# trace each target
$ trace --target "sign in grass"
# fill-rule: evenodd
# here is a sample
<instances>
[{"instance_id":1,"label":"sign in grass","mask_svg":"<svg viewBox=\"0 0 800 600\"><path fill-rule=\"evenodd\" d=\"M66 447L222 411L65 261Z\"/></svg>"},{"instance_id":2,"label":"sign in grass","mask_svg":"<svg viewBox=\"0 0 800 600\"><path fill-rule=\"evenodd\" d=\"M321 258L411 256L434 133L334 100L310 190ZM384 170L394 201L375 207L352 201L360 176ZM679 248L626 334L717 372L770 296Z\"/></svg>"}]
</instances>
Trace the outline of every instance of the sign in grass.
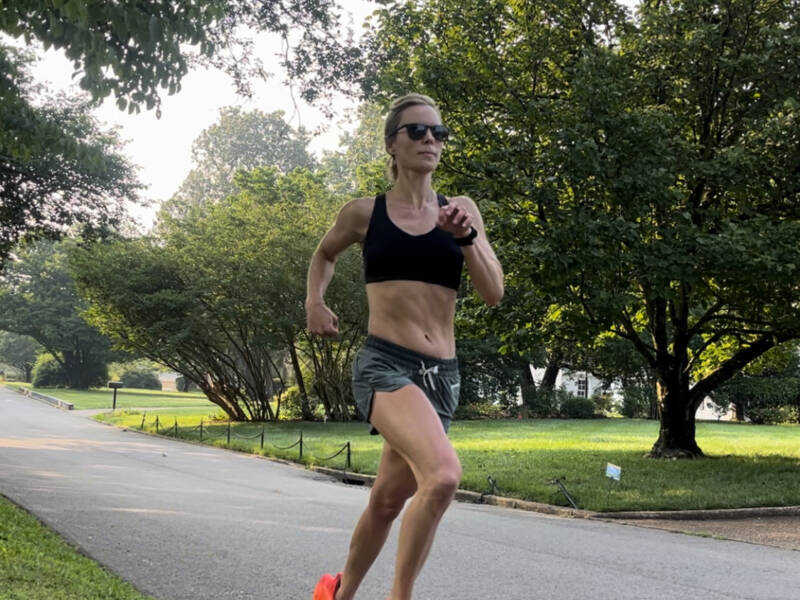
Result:
<instances>
[{"instance_id":1,"label":"sign in grass","mask_svg":"<svg viewBox=\"0 0 800 600\"><path fill-rule=\"evenodd\" d=\"M621 473L621 467L611 463L607 463L606 468L606 477L613 480L620 481Z\"/></svg>"}]
</instances>

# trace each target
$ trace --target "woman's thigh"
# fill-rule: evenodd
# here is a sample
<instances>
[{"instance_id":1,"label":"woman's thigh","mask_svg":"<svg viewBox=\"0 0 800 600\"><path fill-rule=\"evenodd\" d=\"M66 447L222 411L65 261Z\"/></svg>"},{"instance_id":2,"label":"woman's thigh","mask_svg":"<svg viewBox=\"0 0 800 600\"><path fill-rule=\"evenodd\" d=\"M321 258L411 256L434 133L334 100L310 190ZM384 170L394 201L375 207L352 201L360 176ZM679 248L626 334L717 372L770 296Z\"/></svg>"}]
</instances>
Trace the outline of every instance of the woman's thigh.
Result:
<instances>
[{"instance_id":1,"label":"woman's thigh","mask_svg":"<svg viewBox=\"0 0 800 600\"><path fill-rule=\"evenodd\" d=\"M373 401L371 421L394 451L398 453L407 463L419 484L426 477L443 469L460 469L457 456L444 430L441 420L423 391L415 385L408 385L392 392L376 392Z\"/></svg>"}]
</instances>

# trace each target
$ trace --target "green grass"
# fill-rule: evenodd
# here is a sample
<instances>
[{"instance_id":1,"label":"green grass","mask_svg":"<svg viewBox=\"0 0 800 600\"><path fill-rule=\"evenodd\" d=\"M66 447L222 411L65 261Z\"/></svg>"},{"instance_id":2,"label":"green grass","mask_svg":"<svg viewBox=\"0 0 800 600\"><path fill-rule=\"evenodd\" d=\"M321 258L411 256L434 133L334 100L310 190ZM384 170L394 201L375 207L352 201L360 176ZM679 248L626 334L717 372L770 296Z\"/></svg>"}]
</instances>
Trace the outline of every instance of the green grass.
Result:
<instances>
[{"instance_id":1,"label":"green grass","mask_svg":"<svg viewBox=\"0 0 800 600\"><path fill-rule=\"evenodd\" d=\"M139 389L124 389L117 390L117 398L116 405L117 409L164 407L205 407L207 411L213 412L216 407L208 401L204 394L195 392L169 392ZM29 384L15 382L6 384L9 388L18 387L28 389L73 403L75 410L111 408L113 401L113 390L109 388L102 388L87 390L70 390L58 388L34 388Z\"/></svg>"},{"instance_id":2,"label":"green grass","mask_svg":"<svg viewBox=\"0 0 800 600\"><path fill-rule=\"evenodd\" d=\"M565 506L567 501L552 480L560 479L581 508L600 511L724 508L800 505L800 429L796 426L760 426L726 423L697 423L697 441L709 457L690 461L668 461L643 458L657 437L658 423L650 421L612 419L584 421L572 420L464 421L454 423L449 433L463 466L462 488L479 492L489 491L488 476L492 476L505 496ZM338 468L344 467L344 453L329 461L319 460L338 451L346 441L351 441L352 472L375 474L382 444L378 436L369 436L364 423L276 423L258 424L236 423L232 425L231 448L311 464L322 464ZM203 413L165 414L158 414L161 433L173 436L176 419L180 438L199 440L199 423ZM145 419L145 430L155 432L155 414L133 414L99 417L121 426L139 429ZM227 423L212 424L204 417L204 442L227 447ZM612 482L604 476L608 461L622 467L621 482ZM289 446L298 440L303 431L304 455L301 461L298 447L283 451L277 446ZM260 434L264 428L265 446L260 448Z\"/></svg>"},{"instance_id":3,"label":"green grass","mask_svg":"<svg viewBox=\"0 0 800 600\"><path fill-rule=\"evenodd\" d=\"M152 600L150 596L143 595L132 586L104 569L92 560L82 555L29 514L0 496L0 597L4 600L85 600Z\"/></svg>"}]
</instances>

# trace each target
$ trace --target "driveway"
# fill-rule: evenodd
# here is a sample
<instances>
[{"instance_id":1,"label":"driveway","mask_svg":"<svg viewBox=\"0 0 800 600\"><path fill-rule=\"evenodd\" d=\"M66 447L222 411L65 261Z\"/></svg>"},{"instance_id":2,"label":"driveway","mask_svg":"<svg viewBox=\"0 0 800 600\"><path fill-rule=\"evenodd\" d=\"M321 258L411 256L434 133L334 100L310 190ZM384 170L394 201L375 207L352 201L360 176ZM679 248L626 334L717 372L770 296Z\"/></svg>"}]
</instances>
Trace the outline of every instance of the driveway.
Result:
<instances>
[{"instance_id":1,"label":"driveway","mask_svg":"<svg viewBox=\"0 0 800 600\"><path fill-rule=\"evenodd\" d=\"M85 552L147 593L163 600L215 599L308 600L319 573L341 569L348 546L350 533L367 499L368 489L341 484L304 469L221 449L208 448L109 427L0 388L0 492L36 515ZM561 518L494 507L456 503L447 513L415 592L419 600L482 599L527 600L535 599L572 600L721 599L796 600L800 586L800 553L784 549L685 535L613 523ZM397 527L358 595L359 600L383 600L388 592Z\"/></svg>"}]
</instances>

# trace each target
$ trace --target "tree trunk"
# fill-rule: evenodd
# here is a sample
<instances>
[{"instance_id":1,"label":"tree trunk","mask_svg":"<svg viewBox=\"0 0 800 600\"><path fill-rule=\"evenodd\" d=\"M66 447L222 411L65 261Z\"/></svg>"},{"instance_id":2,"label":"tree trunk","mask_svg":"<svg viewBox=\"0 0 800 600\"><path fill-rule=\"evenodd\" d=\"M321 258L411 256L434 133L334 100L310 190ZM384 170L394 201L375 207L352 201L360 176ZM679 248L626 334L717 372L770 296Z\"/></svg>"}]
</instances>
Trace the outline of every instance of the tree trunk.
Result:
<instances>
[{"instance_id":1,"label":"tree trunk","mask_svg":"<svg viewBox=\"0 0 800 600\"><path fill-rule=\"evenodd\" d=\"M741 422L745 422L745 415L744 406L743 402L737 402L734 404L735 412L735 417L737 421Z\"/></svg>"},{"instance_id":2,"label":"tree trunk","mask_svg":"<svg viewBox=\"0 0 800 600\"><path fill-rule=\"evenodd\" d=\"M654 458L692 458L704 456L696 442L695 437L696 430L695 421L695 414L697 406L689 391L689 382L684 374L674 375L674 371L665 377L659 376L657 388L661 411L659 436L648 456Z\"/></svg>"},{"instance_id":3,"label":"tree trunk","mask_svg":"<svg viewBox=\"0 0 800 600\"><path fill-rule=\"evenodd\" d=\"M554 357L549 360L540 384L540 389L551 391L555 388L555 384L561 367L560 358L558 357Z\"/></svg>"},{"instance_id":4,"label":"tree trunk","mask_svg":"<svg viewBox=\"0 0 800 600\"><path fill-rule=\"evenodd\" d=\"M314 417L310 408L310 404L296 349L293 343L289 343L289 351L301 401L301 412L303 420L310 420Z\"/></svg>"},{"instance_id":5,"label":"tree trunk","mask_svg":"<svg viewBox=\"0 0 800 600\"><path fill-rule=\"evenodd\" d=\"M530 364L524 357L521 357L518 362L518 367L520 375L520 386L523 403L526 407L535 398L536 390L536 385L531 371Z\"/></svg>"}]
</instances>

